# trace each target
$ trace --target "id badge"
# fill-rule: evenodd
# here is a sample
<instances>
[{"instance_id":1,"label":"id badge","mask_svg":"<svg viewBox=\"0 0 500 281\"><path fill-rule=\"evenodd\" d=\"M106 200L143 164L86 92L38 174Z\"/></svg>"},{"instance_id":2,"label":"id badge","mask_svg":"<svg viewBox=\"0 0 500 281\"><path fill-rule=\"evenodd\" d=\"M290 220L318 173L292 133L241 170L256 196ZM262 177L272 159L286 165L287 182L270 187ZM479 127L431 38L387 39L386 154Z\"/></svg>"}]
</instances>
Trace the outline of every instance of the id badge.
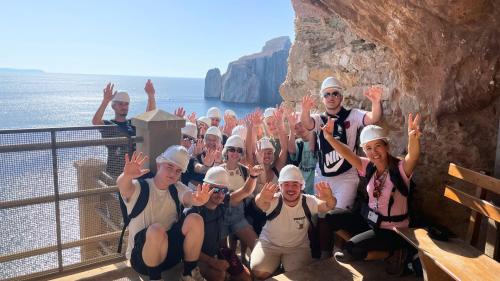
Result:
<instances>
[{"instance_id":1,"label":"id badge","mask_svg":"<svg viewBox=\"0 0 500 281\"><path fill-rule=\"evenodd\" d=\"M377 214L374 212L370 210L368 213L368 217L367 215L368 220L369 220L375 224L377 223L378 219L378 214Z\"/></svg>"}]
</instances>

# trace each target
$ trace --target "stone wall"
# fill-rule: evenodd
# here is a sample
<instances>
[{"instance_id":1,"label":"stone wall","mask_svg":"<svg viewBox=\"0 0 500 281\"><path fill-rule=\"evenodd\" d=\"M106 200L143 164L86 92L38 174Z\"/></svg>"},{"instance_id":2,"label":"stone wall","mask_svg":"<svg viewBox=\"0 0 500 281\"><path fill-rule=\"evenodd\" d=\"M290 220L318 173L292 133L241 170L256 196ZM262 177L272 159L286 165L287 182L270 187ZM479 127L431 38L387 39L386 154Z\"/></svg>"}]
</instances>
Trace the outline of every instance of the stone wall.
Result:
<instances>
[{"instance_id":1,"label":"stone wall","mask_svg":"<svg viewBox=\"0 0 500 281\"><path fill-rule=\"evenodd\" d=\"M443 198L443 187L449 161L471 169L493 172L500 108L500 3L496 1L455 1L429 0L423 1L291 0L296 13L295 24L296 38L290 51L288 73L285 81L280 88L280 93L287 102L299 103L302 96L309 93L317 94L322 80L327 76L337 76L348 88L344 102L349 107L359 107L370 111L370 102L363 97L363 92L369 85L380 85L384 88L383 100L384 116L381 125L389 129L393 155L405 154L407 141L406 115L410 112L420 112L422 116L421 128L423 132L421 160L415 174L417 189L415 201L424 215L435 221L450 226L456 233L463 233L468 216L465 209Z\"/></svg>"}]
</instances>

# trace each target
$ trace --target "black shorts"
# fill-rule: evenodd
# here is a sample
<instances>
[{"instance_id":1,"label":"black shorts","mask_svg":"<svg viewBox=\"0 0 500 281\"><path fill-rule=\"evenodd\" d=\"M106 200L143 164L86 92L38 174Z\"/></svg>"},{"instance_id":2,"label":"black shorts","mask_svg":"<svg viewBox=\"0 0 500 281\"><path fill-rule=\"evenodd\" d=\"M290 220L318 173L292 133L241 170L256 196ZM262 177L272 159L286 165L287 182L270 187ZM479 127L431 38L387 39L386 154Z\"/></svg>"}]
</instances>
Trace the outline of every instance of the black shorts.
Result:
<instances>
[{"instance_id":1,"label":"black shorts","mask_svg":"<svg viewBox=\"0 0 500 281\"><path fill-rule=\"evenodd\" d=\"M168 270L178 264L182 260L183 256L183 248L184 236L182 233L182 222L177 222L172 225L171 229L167 231L168 241L168 248L167 255L164 261L159 265L155 269L162 271ZM132 250L130 262L133 269L137 272L144 275L148 275L149 274L147 265L145 265L142 255L142 251L146 240L146 234L147 228L142 230L135 235L134 242L134 246Z\"/></svg>"}]
</instances>

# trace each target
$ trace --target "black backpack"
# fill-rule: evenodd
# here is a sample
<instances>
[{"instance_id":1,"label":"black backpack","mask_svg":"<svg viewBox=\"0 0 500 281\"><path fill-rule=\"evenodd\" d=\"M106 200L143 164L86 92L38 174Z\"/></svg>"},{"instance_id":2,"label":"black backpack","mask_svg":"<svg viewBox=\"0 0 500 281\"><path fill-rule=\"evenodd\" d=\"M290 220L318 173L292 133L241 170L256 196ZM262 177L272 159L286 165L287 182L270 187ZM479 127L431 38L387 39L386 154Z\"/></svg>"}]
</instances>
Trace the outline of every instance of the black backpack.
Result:
<instances>
[{"instance_id":1,"label":"black backpack","mask_svg":"<svg viewBox=\"0 0 500 281\"><path fill-rule=\"evenodd\" d=\"M148 203L149 197L149 185L147 181L143 178L139 178L138 181L140 185L140 191L139 196L136 203L133 208L130 214L128 214L127 209L120 194L118 194L119 202L122 215L123 219L123 226L119 240L118 248L117 252L121 254L123 239L125 231L129 224L131 220L139 215L146 207ZM169 192L175 203L177 212L178 220L182 214L183 214L176 187L173 184L169 186Z\"/></svg>"},{"instance_id":2,"label":"black backpack","mask_svg":"<svg viewBox=\"0 0 500 281\"><path fill-rule=\"evenodd\" d=\"M389 201L388 212L388 216L379 215L381 221L388 221L397 222L402 221L408 217L412 218L412 209L410 204L415 187L414 179L410 179L409 187L407 186L400 174L398 165L401 160L395 157L390 156L389 161L389 175L390 179L394 186L391 192L391 196ZM391 210L394 203L394 194L397 190L402 196L407 197L407 213L405 214L395 216L391 216ZM376 167L371 161L366 167L365 176L365 180L367 184L375 173Z\"/></svg>"}]
</instances>

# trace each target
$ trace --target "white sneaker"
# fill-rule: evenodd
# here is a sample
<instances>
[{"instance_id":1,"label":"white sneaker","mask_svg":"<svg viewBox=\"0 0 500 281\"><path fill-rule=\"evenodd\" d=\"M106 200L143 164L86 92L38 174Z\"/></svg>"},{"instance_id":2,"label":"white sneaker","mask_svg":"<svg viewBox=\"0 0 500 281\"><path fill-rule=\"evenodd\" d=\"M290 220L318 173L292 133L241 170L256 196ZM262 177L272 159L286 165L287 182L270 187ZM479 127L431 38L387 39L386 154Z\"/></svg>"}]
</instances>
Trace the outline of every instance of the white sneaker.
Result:
<instances>
[{"instance_id":1,"label":"white sneaker","mask_svg":"<svg viewBox=\"0 0 500 281\"><path fill-rule=\"evenodd\" d=\"M201 274L198 267L196 267L191 271L191 275L185 275L187 276L182 275L180 279L180 281L206 281L206 280Z\"/></svg>"}]
</instances>

